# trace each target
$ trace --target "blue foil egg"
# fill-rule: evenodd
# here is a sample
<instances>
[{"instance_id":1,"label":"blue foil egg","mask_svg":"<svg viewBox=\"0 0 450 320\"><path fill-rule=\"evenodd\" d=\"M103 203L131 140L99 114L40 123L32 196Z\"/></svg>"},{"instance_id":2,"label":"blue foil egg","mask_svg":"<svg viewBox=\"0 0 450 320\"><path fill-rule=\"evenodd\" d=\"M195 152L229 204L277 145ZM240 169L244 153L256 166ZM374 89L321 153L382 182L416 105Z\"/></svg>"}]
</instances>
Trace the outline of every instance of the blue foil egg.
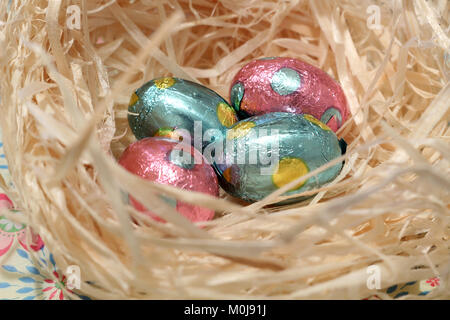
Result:
<instances>
[{"instance_id":1,"label":"blue foil egg","mask_svg":"<svg viewBox=\"0 0 450 320\"><path fill-rule=\"evenodd\" d=\"M345 143L342 139L340 142L334 132L326 125L310 115L276 112L248 118L237 123L227 131L225 140L215 144L214 166L219 176L219 181L222 187L229 193L246 201L252 202L260 200L281 187L318 168L345 153ZM296 185L284 194L289 196L320 187L336 178L342 169L343 163L341 162ZM293 202L303 200L305 196L287 200Z\"/></svg>"},{"instance_id":2,"label":"blue foil egg","mask_svg":"<svg viewBox=\"0 0 450 320\"><path fill-rule=\"evenodd\" d=\"M172 133L183 129L190 135L192 145L194 138L204 142L203 135L208 129L216 129L219 133L217 139L238 120L235 110L220 96L212 90L190 81L172 77L164 77L151 80L133 93L130 100L128 111L128 122L137 139L154 136L160 136L172 138L179 136ZM194 130L196 135L202 135L199 137L194 137ZM202 147L209 142L202 143Z\"/></svg>"}]
</instances>

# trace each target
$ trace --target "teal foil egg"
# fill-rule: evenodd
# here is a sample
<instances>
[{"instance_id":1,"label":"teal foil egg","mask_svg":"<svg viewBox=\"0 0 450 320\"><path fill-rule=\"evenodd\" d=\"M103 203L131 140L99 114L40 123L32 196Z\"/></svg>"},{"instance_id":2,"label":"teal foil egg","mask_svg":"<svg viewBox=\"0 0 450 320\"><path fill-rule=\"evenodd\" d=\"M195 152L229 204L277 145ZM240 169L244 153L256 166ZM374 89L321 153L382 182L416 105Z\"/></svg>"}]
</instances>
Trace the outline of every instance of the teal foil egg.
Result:
<instances>
[{"instance_id":1,"label":"teal foil egg","mask_svg":"<svg viewBox=\"0 0 450 320\"><path fill-rule=\"evenodd\" d=\"M232 126L238 119L234 110L225 100L212 90L193 82L173 77L164 77L151 80L133 93L129 103L128 114L129 125L137 139L154 136L175 138L181 135L184 139L186 133L190 134L191 144L194 144L194 138L202 143L202 147L206 144L202 141L218 139L225 133L226 129ZM216 130L208 132L215 138L203 137L206 131L212 129ZM183 133L174 135L175 131Z\"/></svg>"},{"instance_id":2,"label":"teal foil egg","mask_svg":"<svg viewBox=\"0 0 450 320\"><path fill-rule=\"evenodd\" d=\"M334 132L326 125L310 115L276 112L248 118L237 123L227 131L226 136L223 141L215 143L214 167L219 176L220 185L229 193L244 200L252 202L260 200L281 187L318 168L345 153L345 143L342 139L340 142ZM302 182L283 195L292 195L320 187L336 178L342 169L343 163L341 162ZM305 196L287 200L293 202L304 200Z\"/></svg>"}]
</instances>

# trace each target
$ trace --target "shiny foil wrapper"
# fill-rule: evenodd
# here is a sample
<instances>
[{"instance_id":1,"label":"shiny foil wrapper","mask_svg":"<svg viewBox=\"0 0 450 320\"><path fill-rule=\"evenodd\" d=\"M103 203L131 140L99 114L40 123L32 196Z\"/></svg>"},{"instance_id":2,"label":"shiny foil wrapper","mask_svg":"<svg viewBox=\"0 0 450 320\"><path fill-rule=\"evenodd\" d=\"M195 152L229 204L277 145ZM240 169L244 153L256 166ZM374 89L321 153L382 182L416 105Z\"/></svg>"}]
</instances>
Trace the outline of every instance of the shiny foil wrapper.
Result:
<instances>
[{"instance_id":1,"label":"shiny foil wrapper","mask_svg":"<svg viewBox=\"0 0 450 320\"><path fill-rule=\"evenodd\" d=\"M341 127L349 115L346 99L342 89L326 72L305 62L292 58L274 57L255 60L245 65L236 75L231 85L230 94L231 103L238 113L241 119L251 116L274 112L280 112L303 113L312 115L326 124L334 131Z\"/></svg>"},{"instance_id":2,"label":"shiny foil wrapper","mask_svg":"<svg viewBox=\"0 0 450 320\"><path fill-rule=\"evenodd\" d=\"M308 115L276 112L248 118L237 123L227 131L226 139L218 150L223 149L222 153L216 151L214 166L219 176L219 182L224 189L231 194L244 200L251 202L260 200L281 187L318 168L345 153L345 143L339 140L333 131L327 126L312 116ZM314 176L299 184L283 195L289 196L320 187L336 178L344 163L339 163ZM288 202L299 201L305 199L299 197Z\"/></svg>"},{"instance_id":3,"label":"shiny foil wrapper","mask_svg":"<svg viewBox=\"0 0 450 320\"><path fill-rule=\"evenodd\" d=\"M181 136L186 139L190 138L190 143L194 144L194 138L199 140L202 145L196 146L200 151L208 142L203 142L202 137L206 130L216 129L219 137L238 120L235 110L221 97L213 91L203 86L193 82L173 77L165 77L149 81L135 92L130 99L128 117L129 124L137 139L154 136L176 137ZM176 134L170 134L169 131L180 131ZM197 122L197 130L195 126Z\"/></svg>"},{"instance_id":4,"label":"shiny foil wrapper","mask_svg":"<svg viewBox=\"0 0 450 320\"><path fill-rule=\"evenodd\" d=\"M211 165L207 163L199 151L189 145L183 145L180 149L180 143L164 138L151 137L140 140L132 144L124 151L119 160L120 165L129 171L145 179L163 184L167 184L182 189L200 192L215 196L219 196L219 187L217 177ZM210 209L197 206L166 197L162 197L164 201L175 208L179 212L193 222L204 221L211 220L214 216L214 211ZM138 210L159 221L164 221L155 214L148 210L130 195L129 198L131 204Z\"/></svg>"}]
</instances>

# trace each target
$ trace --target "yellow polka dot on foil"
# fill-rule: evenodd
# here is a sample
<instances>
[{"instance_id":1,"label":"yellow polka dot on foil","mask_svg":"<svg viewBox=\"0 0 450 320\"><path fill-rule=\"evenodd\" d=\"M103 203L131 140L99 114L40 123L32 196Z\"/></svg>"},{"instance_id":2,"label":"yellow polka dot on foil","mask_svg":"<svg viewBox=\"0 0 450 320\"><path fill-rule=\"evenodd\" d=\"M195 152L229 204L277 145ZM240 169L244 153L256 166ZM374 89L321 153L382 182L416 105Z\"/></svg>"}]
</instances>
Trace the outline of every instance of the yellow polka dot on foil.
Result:
<instances>
[{"instance_id":1,"label":"yellow polka dot on foil","mask_svg":"<svg viewBox=\"0 0 450 320\"><path fill-rule=\"evenodd\" d=\"M139 98L136 93L133 93L131 96L129 103L129 106L133 106L139 99Z\"/></svg>"},{"instance_id":2,"label":"yellow polka dot on foil","mask_svg":"<svg viewBox=\"0 0 450 320\"><path fill-rule=\"evenodd\" d=\"M295 180L308 173L309 171L308 167L304 161L299 158L287 157L280 160L274 173L272 176L273 183L279 188ZM306 182L306 180L291 188L290 191L298 189L303 186Z\"/></svg>"},{"instance_id":3,"label":"yellow polka dot on foil","mask_svg":"<svg viewBox=\"0 0 450 320\"><path fill-rule=\"evenodd\" d=\"M227 132L227 139L230 140L240 138L246 136L251 130L255 125L255 123L250 121L245 121L238 124Z\"/></svg>"},{"instance_id":4,"label":"yellow polka dot on foil","mask_svg":"<svg viewBox=\"0 0 450 320\"><path fill-rule=\"evenodd\" d=\"M163 77L165 78L161 78L154 80L155 86L159 89L165 89L169 88L174 85L176 81L174 78L170 77Z\"/></svg>"},{"instance_id":5,"label":"yellow polka dot on foil","mask_svg":"<svg viewBox=\"0 0 450 320\"><path fill-rule=\"evenodd\" d=\"M224 179L228 182L231 183L231 167L228 167L228 168L224 170L223 175Z\"/></svg>"},{"instance_id":6,"label":"yellow polka dot on foil","mask_svg":"<svg viewBox=\"0 0 450 320\"><path fill-rule=\"evenodd\" d=\"M156 133L153 135L156 137L163 137L168 138L174 140L181 141L182 136L176 132L173 128L167 127L163 127L159 129L158 129Z\"/></svg>"},{"instance_id":7,"label":"yellow polka dot on foil","mask_svg":"<svg viewBox=\"0 0 450 320\"><path fill-rule=\"evenodd\" d=\"M234 109L226 103L220 102L217 106L217 115L220 122L223 126L227 127L227 128L232 126L238 120Z\"/></svg>"},{"instance_id":8,"label":"yellow polka dot on foil","mask_svg":"<svg viewBox=\"0 0 450 320\"><path fill-rule=\"evenodd\" d=\"M328 126L311 115L305 113L304 118L307 120L323 129L328 131L332 131L331 130Z\"/></svg>"}]
</instances>

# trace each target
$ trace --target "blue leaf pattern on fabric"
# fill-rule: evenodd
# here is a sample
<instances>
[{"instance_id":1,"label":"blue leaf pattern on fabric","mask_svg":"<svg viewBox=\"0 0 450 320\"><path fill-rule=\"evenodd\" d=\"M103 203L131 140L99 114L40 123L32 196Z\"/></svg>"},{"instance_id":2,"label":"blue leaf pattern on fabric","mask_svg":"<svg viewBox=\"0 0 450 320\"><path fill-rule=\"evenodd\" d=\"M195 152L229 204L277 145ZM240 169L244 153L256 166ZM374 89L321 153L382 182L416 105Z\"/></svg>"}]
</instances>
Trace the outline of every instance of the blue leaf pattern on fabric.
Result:
<instances>
[{"instance_id":1,"label":"blue leaf pattern on fabric","mask_svg":"<svg viewBox=\"0 0 450 320\"><path fill-rule=\"evenodd\" d=\"M26 269L30 272L34 274L39 275L40 273L37 268L36 268L32 266L27 266Z\"/></svg>"},{"instance_id":2,"label":"blue leaf pattern on fabric","mask_svg":"<svg viewBox=\"0 0 450 320\"><path fill-rule=\"evenodd\" d=\"M21 277L23 278L19 278L19 281L26 283L32 283L36 282L36 280L30 277Z\"/></svg>"},{"instance_id":3,"label":"blue leaf pattern on fabric","mask_svg":"<svg viewBox=\"0 0 450 320\"><path fill-rule=\"evenodd\" d=\"M34 290L33 288L29 287L25 287L21 288L16 291L17 293L21 293L21 294L30 292Z\"/></svg>"},{"instance_id":4,"label":"blue leaf pattern on fabric","mask_svg":"<svg viewBox=\"0 0 450 320\"><path fill-rule=\"evenodd\" d=\"M24 258L28 259L28 252L27 254L24 250L18 249L17 250L18 255L19 255Z\"/></svg>"},{"instance_id":5,"label":"blue leaf pattern on fabric","mask_svg":"<svg viewBox=\"0 0 450 320\"><path fill-rule=\"evenodd\" d=\"M14 266L6 265L1 266L4 267L2 268L9 272L18 272L18 271Z\"/></svg>"},{"instance_id":6,"label":"blue leaf pattern on fabric","mask_svg":"<svg viewBox=\"0 0 450 320\"><path fill-rule=\"evenodd\" d=\"M392 285L394 286L389 287L386 292L388 293L388 294L393 292L397 289L397 285Z\"/></svg>"},{"instance_id":7,"label":"blue leaf pattern on fabric","mask_svg":"<svg viewBox=\"0 0 450 320\"><path fill-rule=\"evenodd\" d=\"M413 282L408 282L403 285L400 289L402 289L406 287L406 286L410 286L415 284L417 282L415 281L411 281Z\"/></svg>"},{"instance_id":8,"label":"blue leaf pattern on fabric","mask_svg":"<svg viewBox=\"0 0 450 320\"><path fill-rule=\"evenodd\" d=\"M407 295L408 295L408 292L404 291L402 292L401 292L394 296L394 299Z\"/></svg>"},{"instance_id":9,"label":"blue leaf pattern on fabric","mask_svg":"<svg viewBox=\"0 0 450 320\"><path fill-rule=\"evenodd\" d=\"M49 259L50 261L53 265L54 267L56 265L53 257L53 253L52 255L51 253Z\"/></svg>"}]
</instances>

